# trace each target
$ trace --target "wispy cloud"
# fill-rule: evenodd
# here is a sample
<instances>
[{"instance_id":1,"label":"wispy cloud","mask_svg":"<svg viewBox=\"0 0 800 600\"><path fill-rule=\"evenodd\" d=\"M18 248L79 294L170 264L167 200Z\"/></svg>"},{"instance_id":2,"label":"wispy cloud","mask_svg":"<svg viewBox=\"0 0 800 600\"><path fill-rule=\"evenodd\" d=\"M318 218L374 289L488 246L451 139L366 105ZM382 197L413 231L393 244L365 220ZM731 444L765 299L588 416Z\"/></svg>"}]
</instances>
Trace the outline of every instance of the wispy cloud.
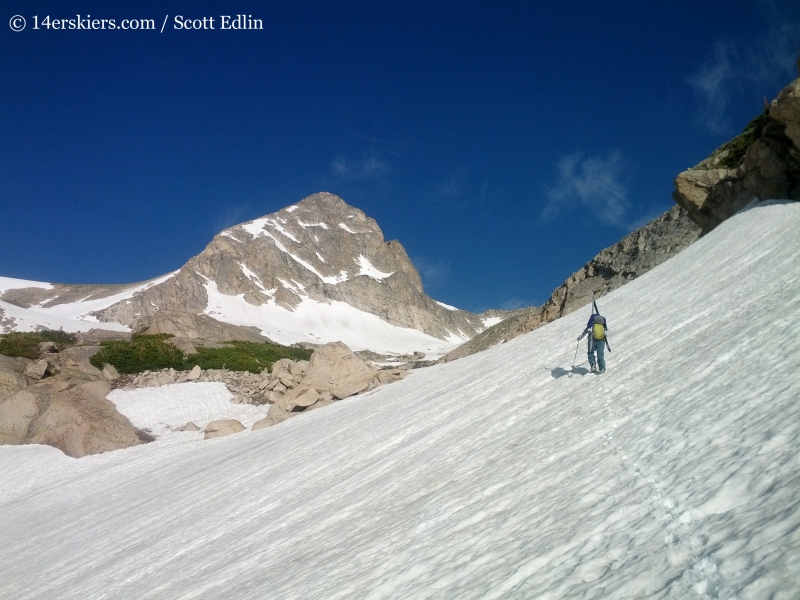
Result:
<instances>
[{"instance_id":1,"label":"wispy cloud","mask_svg":"<svg viewBox=\"0 0 800 600\"><path fill-rule=\"evenodd\" d=\"M250 212L250 206L247 204L241 204L237 205L227 205L223 206L216 216L213 225L215 234L247 220Z\"/></svg>"},{"instance_id":2,"label":"wispy cloud","mask_svg":"<svg viewBox=\"0 0 800 600\"><path fill-rule=\"evenodd\" d=\"M389 171L389 164L373 154L360 159L350 160L341 155L336 157L330 164L331 173L340 180L351 181L377 178Z\"/></svg>"},{"instance_id":3,"label":"wispy cloud","mask_svg":"<svg viewBox=\"0 0 800 600\"><path fill-rule=\"evenodd\" d=\"M796 76L796 60L800 51L800 22L787 22L783 16L787 11L782 10L778 2L761 2L768 30L754 40L718 40L711 55L688 80L700 99L700 119L704 127L716 134L728 133L733 126L727 109L738 95L753 89L759 90L785 84Z\"/></svg>"},{"instance_id":4,"label":"wispy cloud","mask_svg":"<svg viewBox=\"0 0 800 600\"><path fill-rule=\"evenodd\" d=\"M466 173L460 168L452 172L443 183L438 186L437 191L437 196L444 198L451 198L459 196L464 193L466 180Z\"/></svg>"},{"instance_id":5,"label":"wispy cloud","mask_svg":"<svg viewBox=\"0 0 800 600\"><path fill-rule=\"evenodd\" d=\"M520 299L515 296L510 298L501 304L501 308L504 310L516 310L516 309L534 306L534 302L531 300Z\"/></svg>"},{"instance_id":6,"label":"wispy cloud","mask_svg":"<svg viewBox=\"0 0 800 600\"><path fill-rule=\"evenodd\" d=\"M630 203L628 199L626 188L622 181L623 170L625 166L618 152L614 151L605 156L587 156L581 152L573 153L562 158L558 163L558 182L547 191L548 202L540 217L540 222L545 222L555 219L561 212L582 208L591 212L593 216L609 224L620 226L626 226L625 222Z\"/></svg>"},{"instance_id":7,"label":"wispy cloud","mask_svg":"<svg viewBox=\"0 0 800 600\"><path fill-rule=\"evenodd\" d=\"M736 79L733 63L738 61L735 57L735 47L729 43L718 42L715 47L714 58L688 80L702 100L701 113L701 120L705 127L714 133L719 134L727 130L730 126L726 115L726 111L731 95L731 88L734 84Z\"/></svg>"},{"instance_id":8,"label":"wispy cloud","mask_svg":"<svg viewBox=\"0 0 800 600\"><path fill-rule=\"evenodd\" d=\"M443 261L432 262L418 255L411 260L418 271L422 279L424 288L429 292L438 288L447 280L451 269L451 263Z\"/></svg>"}]
</instances>

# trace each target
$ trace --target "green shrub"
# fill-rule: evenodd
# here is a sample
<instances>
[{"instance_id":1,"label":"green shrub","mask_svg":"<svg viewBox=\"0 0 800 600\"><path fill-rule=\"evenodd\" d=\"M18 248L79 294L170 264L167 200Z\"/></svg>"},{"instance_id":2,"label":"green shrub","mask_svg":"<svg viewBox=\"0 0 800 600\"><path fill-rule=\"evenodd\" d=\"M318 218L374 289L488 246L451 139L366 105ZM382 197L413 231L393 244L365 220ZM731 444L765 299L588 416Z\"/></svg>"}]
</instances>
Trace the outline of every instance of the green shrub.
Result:
<instances>
[{"instance_id":1,"label":"green shrub","mask_svg":"<svg viewBox=\"0 0 800 600\"><path fill-rule=\"evenodd\" d=\"M218 369L225 368L236 371L248 371L257 373L266 368L271 368L274 362L283 358L288 358L294 360L308 360L312 352L305 349L282 346L277 344L246 342L232 342L229 347L213 348L199 347L197 353L186 358L186 368L192 368L195 364L204 369Z\"/></svg>"},{"instance_id":2,"label":"green shrub","mask_svg":"<svg viewBox=\"0 0 800 600\"><path fill-rule=\"evenodd\" d=\"M42 330L35 332L13 332L0 335L0 353L8 356L21 357L32 359L38 358L39 354L38 346L41 342L48 341L52 341L56 343L61 350L75 344L76 336L72 334L61 331L51 330Z\"/></svg>"},{"instance_id":3,"label":"green shrub","mask_svg":"<svg viewBox=\"0 0 800 600\"><path fill-rule=\"evenodd\" d=\"M213 348L199 347L197 353L186 357L180 349L166 341L171 335L164 334L154 335L138 334L133 336L131 342L115 341L104 342L101 350L91 358L91 363L96 367L102 369L105 364L112 364L120 373L129 374L168 368L179 370L188 370L197 365L204 369L220 369L225 368L236 371L249 371L255 373L271 367L275 361L284 358L295 360L308 360L312 352L308 350L267 343L233 342L223 348Z\"/></svg>"},{"instance_id":4,"label":"green shrub","mask_svg":"<svg viewBox=\"0 0 800 600\"><path fill-rule=\"evenodd\" d=\"M167 368L183 369L185 357L181 350L172 344L165 343L165 340L172 336L167 334L149 335L139 334L132 337L131 341L107 341L102 343L103 348L90 359L91 364L101 370L105 364L112 364L119 373L126 374L138 373L147 370L157 370Z\"/></svg>"},{"instance_id":5,"label":"green shrub","mask_svg":"<svg viewBox=\"0 0 800 600\"><path fill-rule=\"evenodd\" d=\"M720 161L719 165L723 167L732 169L739 165L743 160L747 150L754 141L760 137L762 129L771 119L767 113L760 115L751 121L745 128L742 133L719 148L714 154L718 154L726 150L728 151L727 156Z\"/></svg>"}]
</instances>

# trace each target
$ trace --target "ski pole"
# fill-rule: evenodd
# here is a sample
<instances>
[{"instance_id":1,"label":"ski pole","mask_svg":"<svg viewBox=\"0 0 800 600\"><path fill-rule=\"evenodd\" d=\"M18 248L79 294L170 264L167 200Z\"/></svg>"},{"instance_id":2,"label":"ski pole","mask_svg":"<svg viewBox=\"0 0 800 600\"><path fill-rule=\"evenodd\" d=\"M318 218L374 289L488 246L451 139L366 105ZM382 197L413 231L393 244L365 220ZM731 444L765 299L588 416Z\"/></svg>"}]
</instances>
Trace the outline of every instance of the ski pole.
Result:
<instances>
[{"instance_id":1,"label":"ski pole","mask_svg":"<svg viewBox=\"0 0 800 600\"><path fill-rule=\"evenodd\" d=\"M577 355L581 340L579 339L577 343L576 348L575 354L572 367L573 371L575 368L575 364L577 357Z\"/></svg>"}]
</instances>

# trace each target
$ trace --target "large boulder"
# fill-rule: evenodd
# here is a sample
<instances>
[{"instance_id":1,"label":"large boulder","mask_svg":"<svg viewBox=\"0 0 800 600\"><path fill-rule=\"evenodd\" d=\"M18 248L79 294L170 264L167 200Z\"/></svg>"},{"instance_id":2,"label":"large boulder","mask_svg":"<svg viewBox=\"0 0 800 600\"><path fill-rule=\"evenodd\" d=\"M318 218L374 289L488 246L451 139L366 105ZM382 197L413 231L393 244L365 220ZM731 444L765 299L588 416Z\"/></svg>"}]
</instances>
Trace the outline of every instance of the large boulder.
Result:
<instances>
[{"instance_id":1,"label":"large boulder","mask_svg":"<svg viewBox=\"0 0 800 600\"><path fill-rule=\"evenodd\" d=\"M741 134L716 150L707 158L694 167L679 174L675 180L674 200L689 211L691 217L706 233L754 200L783 199L800 199L800 78L785 88L771 104L766 112L752 121Z\"/></svg>"},{"instance_id":2,"label":"large boulder","mask_svg":"<svg viewBox=\"0 0 800 600\"><path fill-rule=\"evenodd\" d=\"M348 346L341 342L335 342L323 345L312 354L303 382L305 386L312 387L318 391L327 390L336 398L341 399L361 392L369 388L377 372L352 352Z\"/></svg>"},{"instance_id":3,"label":"large boulder","mask_svg":"<svg viewBox=\"0 0 800 600\"><path fill-rule=\"evenodd\" d=\"M205 429L205 439L228 436L245 430L245 428L237 419L227 419L214 421L208 424Z\"/></svg>"},{"instance_id":4,"label":"large boulder","mask_svg":"<svg viewBox=\"0 0 800 600\"><path fill-rule=\"evenodd\" d=\"M28 442L28 426L38 414L40 410L36 394L27 390L22 390L0 404L0 444L23 444Z\"/></svg>"},{"instance_id":5,"label":"large boulder","mask_svg":"<svg viewBox=\"0 0 800 600\"><path fill-rule=\"evenodd\" d=\"M106 397L110 390L110 384L106 381L87 382L76 386L54 380L52 384L39 384L27 387L0 404L0 444L20 444L31 443L51 445L76 458L141 444L137 431Z\"/></svg>"},{"instance_id":6,"label":"large boulder","mask_svg":"<svg viewBox=\"0 0 800 600\"><path fill-rule=\"evenodd\" d=\"M307 385L300 385L290 390L278 400L277 404L284 410L288 412L293 410L296 407L306 408L315 403L319 398L319 394L316 389Z\"/></svg>"},{"instance_id":7,"label":"large boulder","mask_svg":"<svg viewBox=\"0 0 800 600\"><path fill-rule=\"evenodd\" d=\"M24 374L28 377L35 380L39 380L43 379L46 375L47 371L49 367L47 360L41 359L27 368Z\"/></svg>"},{"instance_id":8,"label":"large boulder","mask_svg":"<svg viewBox=\"0 0 800 600\"><path fill-rule=\"evenodd\" d=\"M17 358L0 355L0 403L6 400L17 392L28 385L28 380L23 374L33 362L29 359L23 358Z\"/></svg>"},{"instance_id":9,"label":"large boulder","mask_svg":"<svg viewBox=\"0 0 800 600\"><path fill-rule=\"evenodd\" d=\"M87 382L105 380L106 378L101 370L90 363L90 358L100 350L102 346L74 346L64 350L57 354L51 354L44 357L50 366L50 370L55 373L55 379L71 383L80 384Z\"/></svg>"}]
</instances>

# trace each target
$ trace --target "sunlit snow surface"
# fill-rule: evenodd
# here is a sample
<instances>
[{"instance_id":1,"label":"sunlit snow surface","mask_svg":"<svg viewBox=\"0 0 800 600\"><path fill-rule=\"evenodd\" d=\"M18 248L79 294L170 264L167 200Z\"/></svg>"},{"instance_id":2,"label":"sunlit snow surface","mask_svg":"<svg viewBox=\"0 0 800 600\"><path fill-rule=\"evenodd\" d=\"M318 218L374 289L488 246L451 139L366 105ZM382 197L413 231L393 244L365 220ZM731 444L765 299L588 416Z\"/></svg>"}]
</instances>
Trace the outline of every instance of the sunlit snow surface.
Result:
<instances>
[{"instance_id":1,"label":"sunlit snow surface","mask_svg":"<svg viewBox=\"0 0 800 600\"><path fill-rule=\"evenodd\" d=\"M584 309L484 353L413 373L410 378L263 430L213 440L149 445L73 460L48 447L0 447L0 598L134 598L371 599L384 598L796 598L800 592L800 448L800 204L776 204L744 212L644 276L598 301L609 321L612 348L605 376L587 375L582 343L578 369L570 376L576 341L589 313Z\"/></svg>"},{"instance_id":2,"label":"sunlit snow surface","mask_svg":"<svg viewBox=\"0 0 800 600\"><path fill-rule=\"evenodd\" d=\"M231 401L232 395L223 383L197 382L165 385L155 388L143 388L132 390L114 390L107 396L119 412L126 416L134 427L148 430L162 439L190 421L202 429L212 421L222 419L235 419L248 426L265 417L268 407L248 404L238 404Z\"/></svg>"}]
</instances>

